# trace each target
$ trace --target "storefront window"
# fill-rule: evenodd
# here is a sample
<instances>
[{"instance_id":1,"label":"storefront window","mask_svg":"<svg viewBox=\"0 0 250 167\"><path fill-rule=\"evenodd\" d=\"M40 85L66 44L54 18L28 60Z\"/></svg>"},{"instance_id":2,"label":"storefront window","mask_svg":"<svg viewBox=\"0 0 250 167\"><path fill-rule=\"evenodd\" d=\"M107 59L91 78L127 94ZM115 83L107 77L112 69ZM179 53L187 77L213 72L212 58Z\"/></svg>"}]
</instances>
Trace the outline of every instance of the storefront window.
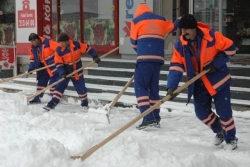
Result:
<instances>
[{"instance_id":1,"label":"storefront window","mask_svg":"<svg viewBox=\"0 0 250 167\"><path fill-rule=\"evenodd\" d=\"M12 45L15 40L15 9L14 4L15 4L14 0L1 0L0 3L0 44L3 45Z\"/></svg>"},{"instance_id":2,"label":"storefront window","mask_svg":"<svg viewBox=\"0 0 250 167\"><path fill-rule=\"evenodd\" d=\"M90 45L110 46L114 46L115 44L114 40L115 34L114 13L114 0L83 0L84 23L84 42L89 44Z\"/></svg>"},{"instance_id":3,"label":"storefront window","mask_svg":"<svg viewBox=\"0 0 250 167\"><path fill-rule=\"evenodd\" d=\"M58 21L57 16L57 0L52 0L52 38L53 40L57 40L58 33L57 24L57 19Z\"/></svg>"},{"instance_id":4,"label":"storefront window","mask_svg":"<svg viewBox=\"0 0 250 167\"><path fill-rule=\"evenodd\" d=\"M193 0L194 4L193 7L195 16L197 20L206 23L212 28L210 29L218 31L220 29L224 35L234 41L236 45L237 53L244 54L250 54L250 23L249 10L250 0L239 0L235 1L229 0ZM219 25L219 20L220 16L222 19ZM220 11L222 11L220 15Z\"/></svg>"},{"instance_id":5,"label":"storefront window","mask_svg":"<svg viewBox=\"0 0 250 167\"><path fill-rule=\"evenodd\" d=\"M194 0L194 15L198 22L199 21L200 21L209 25L212 30L214 30L218 31L219 29L219 0Z\"/></svg>"},{"instance_id":6,"label":"storefront window","mask_svg":"<svg viewBox=\"0 0 250 167\"><path fill-rule=\"evenodd\" d=\"M60 32L64 32L68 34L69 36L75 40L80 40L80 9L79 4L80 4L79 0L70 1L68 0L60 0Z\"/></svg>"},{"instance_id":7,"label":"storefront window","mask_svg":"<svg viewBox=\"0 0 250 167\"><path fill-rule=\"evenodd\" d=\"M250 52L250 18L249 11L250 1L248 0L240 0L236 1L228 0L223 0L223 33L228 37L234 41L237 47L237 53L244 54L249 54Z\"/></svg>"}]
</instances>

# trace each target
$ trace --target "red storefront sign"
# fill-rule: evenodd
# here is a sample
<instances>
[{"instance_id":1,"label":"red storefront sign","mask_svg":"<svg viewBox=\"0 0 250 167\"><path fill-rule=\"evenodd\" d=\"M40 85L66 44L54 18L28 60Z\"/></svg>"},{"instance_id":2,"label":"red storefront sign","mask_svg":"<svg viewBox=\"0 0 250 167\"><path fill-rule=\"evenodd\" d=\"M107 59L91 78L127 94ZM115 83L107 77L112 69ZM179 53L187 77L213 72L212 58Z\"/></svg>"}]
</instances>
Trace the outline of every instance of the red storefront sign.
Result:
<instances>
[{"instance_id":1,"label":"red storefront sign","mask_svg":"<svg viewBox=\"0 0 250 167\"><path fill-rule=\"evenodd\" d=\"M0 48L0 69L13 69L14 67L14 48Z\"/></svg>"},{"instance_id":2,"label":"red storefront sign","mask_svg":"<svg viewBox=\"0 0 250 167\"><path fill-rule=\"evenodd\" d=\"M43 3L43 37L48 38L46 39L51 39L52 37L52 1L50 0L44 0Z\"/></svg>"},{"instance_id":3,"label":"red storefront sign","mask_svg":"<svg viewBox=\"0 0 250 167\"><path fill-rule=\"evenodd\" d=\"M30 7L30 0L24 0L22 1L23 9L18 11L18 28L34 28L35 26L35 10L31 10Z\"/></svg>"}]
</instances>

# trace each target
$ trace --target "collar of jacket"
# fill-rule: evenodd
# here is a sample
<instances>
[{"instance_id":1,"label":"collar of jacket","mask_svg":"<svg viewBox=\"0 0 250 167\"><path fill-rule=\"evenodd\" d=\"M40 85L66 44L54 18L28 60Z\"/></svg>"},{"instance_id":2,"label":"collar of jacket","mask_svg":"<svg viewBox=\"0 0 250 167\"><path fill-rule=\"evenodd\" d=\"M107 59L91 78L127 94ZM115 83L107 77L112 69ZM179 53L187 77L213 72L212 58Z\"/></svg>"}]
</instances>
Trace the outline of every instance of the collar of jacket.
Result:
<instances>
[{"instance_id":1,"label":"collar of jacket","mask_svg":"<svg viewBox=\"0 0 250 167\"><path fill-rule=\"evenodd\" d=\"M76 47L75 46L73 42L73 39L71 37L69 40L69 49ZM61 50L62 52L68 47L62 47L61 45Z\"/></svg>"},{"instance_id":2,"label":"collar of jacket","mask_svg":"<svg viewBox=\"0 0 250 167\"><path fill-rule=\"evenodd\" d=\"M41 49L42 48L40 48L43 43L44 45L45 38L40 36L39 35L40 41L40 43L38 47ZM36 47L31 44L31 48L34 49L38 48Z\"/></svg>"},{"instance_id":3,"label":"collar of jacket","mask_svg":"<svg viewBox=\"0 0 250 167\"><path fill-rule=\"evenodd\" d=\"M203 33L202 39L204 39L210 42L212 42L213 39L209 33L210 29L211 28L207 25L203 23L199 22L197 23L198 27L198 31L201 31L202 35ZM185 39L184 35L181 35L180 40L183 46L184 45L188 45L188 40Z\"/></svg>"}]
</instances>

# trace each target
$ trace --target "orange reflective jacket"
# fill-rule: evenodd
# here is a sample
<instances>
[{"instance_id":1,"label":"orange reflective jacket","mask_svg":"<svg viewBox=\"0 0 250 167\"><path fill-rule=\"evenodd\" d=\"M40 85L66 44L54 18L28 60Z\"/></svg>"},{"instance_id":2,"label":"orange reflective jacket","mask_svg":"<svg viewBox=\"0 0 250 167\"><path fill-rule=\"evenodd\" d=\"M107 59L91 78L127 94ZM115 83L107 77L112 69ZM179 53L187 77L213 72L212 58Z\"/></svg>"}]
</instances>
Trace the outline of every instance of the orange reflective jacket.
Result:
<instances>
[{"instance_id":1,"label":"orange reflective jacket","mask_svg":"<svg viewBox=\"0 0 250 167\"><path fill-rule=\"evenodd\" d=\"M163 64L164 62L164 45L165 41L164 36L169 33L176 31L178 27L179 22L179 18L173 23L164 18L164 17L154 14L146 4L140 4L137 9L136 14L135 12L135 17L131 22L131 26L130 39L132 46L135 50L137 53L137 62L158 62Z\"/></svg>"},{"instance_id":2,"label":"orange reflective jacket","mask_svg":"<svg viewBox=\"0 0 250 167\"><path fill-rule=\"evenodd\" d=\"M231 78L226 64L230 59L236 52L236 48L233 42L229 39L225 37L219 32L215 32L211 30L208 25L198 22L198 30L202 33L202 37L197 37L197 48L196 52L199 62L192 51L191 47L187 40L185 40L183 34L180 38L175 44L173 48L173 56L171 60L168 78L167 89L172 88L176 89L180 80L181 80L184 71L186 71L187 79L190 80L196 74L203 71L203 69L207 64L212 63L218 70L215 72L206 74L201 78L204 84L211 96L215 95L219 90L223 88L224 85L229 83ZM190 97L190 91L188 96Z\"/></svg>"},{"instance_id":3,"label":"orange reflective jacket","mask_svg":"<svg viewBox=\"0 0 250 167\"><path fill-rule=\"evenodd\" d=\"M93 58L97 56L98 56L94 49L93 49L88 45L77 41L73 41L71 38L69 41L69 47L63 47L61 46L57 47L55 54L55 63L56 63L59 75L65 74L63 73L69 74L77 70L82 67L81 57L81 53L89 53ZM77 80L79 79L79 75L81 75L83 74L83 70L80 70L79 72L74 75L75 79Z\"/></svg>"},{"instance_id":4,"label":"orange reflective jacket","mask_svg":"<svg viewBox=\"0 0 250 167\"><path fill-rule=\"evenodd\" d=\"M40 45L37 47L36 47L32 45L30 49L30 62L29 69L36 69L41 68L41 64L39 63L43 63L44 66L51 65L49 64L54 64L54 53L56 49L59 45L58 43L50 39L42 38L44 37L39 36L39 37L41 41ZM56 66L51 66L53 67L47 68L47 71L50 76L51 77L56 70Z\"/></svg>"}]
</instances>

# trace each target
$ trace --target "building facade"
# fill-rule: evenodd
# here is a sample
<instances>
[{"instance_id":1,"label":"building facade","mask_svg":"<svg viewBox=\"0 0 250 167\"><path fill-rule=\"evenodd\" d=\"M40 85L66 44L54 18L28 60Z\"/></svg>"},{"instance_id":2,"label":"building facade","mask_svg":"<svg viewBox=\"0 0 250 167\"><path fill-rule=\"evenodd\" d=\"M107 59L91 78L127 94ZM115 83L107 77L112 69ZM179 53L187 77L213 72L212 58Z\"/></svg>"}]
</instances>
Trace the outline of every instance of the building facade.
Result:
<instances>
[{"instance_id":1,"label":"building facade","mask_svg":"<svg viewBox=\"0 0 250 167\"><path fill-rule=\"evenodd\" d=\"M60 32L66 32L71 38L87 43L93 47L100 55L112 49L119 46L119 50L115 54L122 55L122 58L131 59L135 58L135 53L130 44L129 40L130 24L138 4L146 2L151 9L156 13L166 17L170 20L174 20L178 17L186 13L190 13L194 14L198 21L201 21L210 25L211 29L222 32L226 36L234 41L237 47L237 54L249 55L250 51L250 23L249 10L250 0L156 0L70 0L1 0L0 5L0 45L3 46L16 44L17 48L15 54L17 58L16 64L22 66L29 63L28 50L30 43L27 36L32 32L38 33L39 35L56 40L57 36ZM179 31L167 37L165 47L165 53L170 56L172 53L172 46L179 36ZM19 72L25 69L18 68Z\"/></svg>"}]
</instances>

